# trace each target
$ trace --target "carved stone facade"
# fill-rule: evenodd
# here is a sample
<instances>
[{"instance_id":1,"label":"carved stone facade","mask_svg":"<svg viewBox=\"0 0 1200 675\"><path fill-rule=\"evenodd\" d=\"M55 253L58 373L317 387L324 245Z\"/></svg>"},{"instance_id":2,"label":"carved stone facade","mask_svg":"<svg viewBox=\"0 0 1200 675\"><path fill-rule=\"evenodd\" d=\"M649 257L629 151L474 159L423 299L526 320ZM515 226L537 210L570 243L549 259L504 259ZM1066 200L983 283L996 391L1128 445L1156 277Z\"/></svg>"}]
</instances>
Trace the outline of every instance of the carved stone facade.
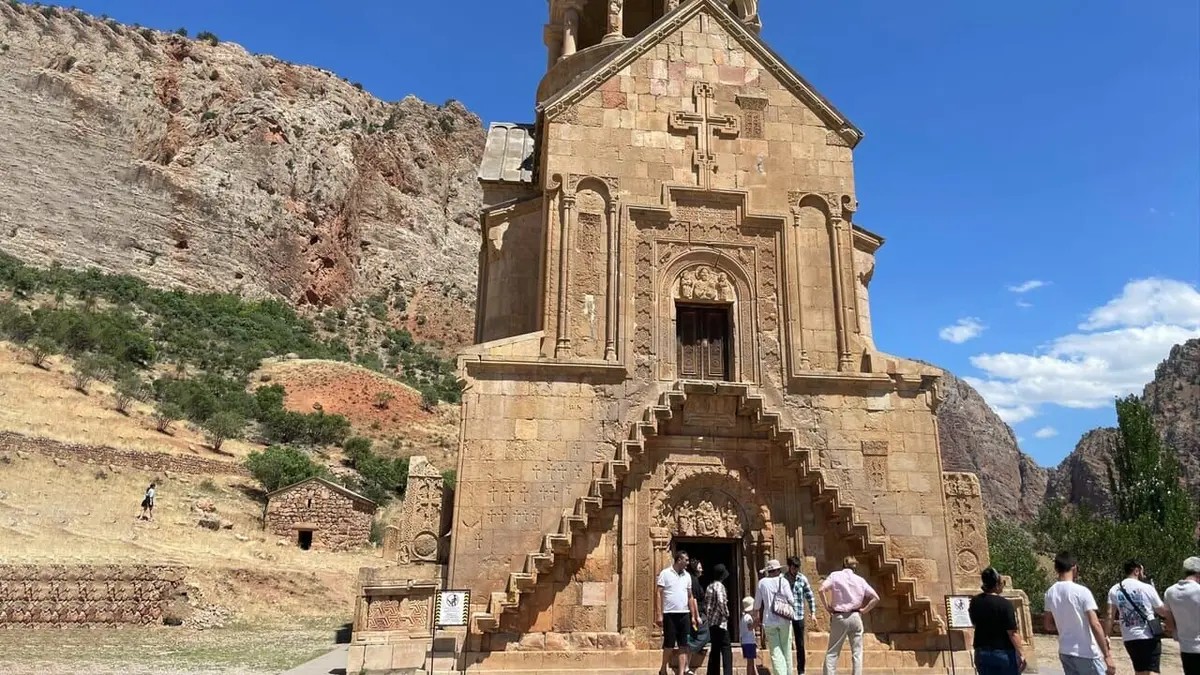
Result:
<instances>
[{"instance_id":1,"label":"carved stone facade","mask_svg":"<svg viewBox=\"0 0 1200 675\"><path fill-rule=\"evenodd\" d=\"M447 584L473 591L472 622L461 667L470 673L616 669L631 672L658 667L653 603L655 576L680 546L734 571L732 593L749 593L765 560L798 555L814 582L836 570L842 557L853 554L884 600L868 620L867 671L948 670L943 598L957 588L960 539L943 478L934 412L940 401L938 370L878 352L871 340L867 289L882 239L857 225L852 152L862 133L765 46L755 31L756 3L701 0L668 3L636 36L628 30L645 3L594 4L553 0L547 38L562 49L539 90L536 149L509 159L507 147L489 147L486 156L532 167L510 182L486 180L477 345L462 355L463 417ZM569 43L597 26L609 34L592 47ZM829 620L818 612L809 630L826 631ZM518 232L521 245L494 246ZM611 34L618 12L625 31Z\"/></svg>"}]
</instances>

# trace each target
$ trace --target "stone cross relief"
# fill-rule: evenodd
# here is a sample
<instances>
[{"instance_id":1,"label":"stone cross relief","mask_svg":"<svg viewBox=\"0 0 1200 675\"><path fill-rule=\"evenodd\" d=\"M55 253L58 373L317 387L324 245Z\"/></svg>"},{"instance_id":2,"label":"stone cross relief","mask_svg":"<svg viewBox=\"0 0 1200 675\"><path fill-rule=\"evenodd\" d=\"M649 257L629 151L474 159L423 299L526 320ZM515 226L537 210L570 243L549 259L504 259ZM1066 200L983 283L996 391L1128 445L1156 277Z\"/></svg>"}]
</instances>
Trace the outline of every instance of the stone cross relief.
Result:
<instances>
[{"instance_id":1,"label":"stone cross relief","mask_svg":"<svg viewBox=\"0 0 1200 675\"><path fill-rule=\"evenodd\" d=\"M697 146L693 156L693 162L697 171L697 185L704 189L711 189L712 175L716 170L715 156L712 151L711 142L714 135L736 138L740 132L740 119L732 115L717 115L714 111L714 90L711 84L704 82L697 82L694 90L695 112L677 111L670 114L670 126L674 131L697 132Z\"/></svg>"}]
</instances>

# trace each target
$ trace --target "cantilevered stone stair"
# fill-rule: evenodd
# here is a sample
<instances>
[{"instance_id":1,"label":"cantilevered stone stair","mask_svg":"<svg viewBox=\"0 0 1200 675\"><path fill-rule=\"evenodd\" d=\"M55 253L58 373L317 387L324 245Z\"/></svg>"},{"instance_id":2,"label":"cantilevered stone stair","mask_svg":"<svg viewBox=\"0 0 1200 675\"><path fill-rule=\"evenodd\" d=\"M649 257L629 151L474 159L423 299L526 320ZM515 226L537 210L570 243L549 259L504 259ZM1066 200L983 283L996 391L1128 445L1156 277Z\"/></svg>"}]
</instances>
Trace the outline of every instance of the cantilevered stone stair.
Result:
<instances>
[{"instance_id":1,"label":"cantilevered stone stair","mask_svg":"<svg viewBox=\"0 0 1200 675\"><path fill-rule=\"evenodd\" d=\"M931 627L934 620L933 601L917 594L917 580L904 576L902 560L889 556L889 543L869 522L860 518L854 505L838 486L829 481L820 467L811 463L810 449L799 447L795 431L782 426L782 415L766 408L763 397L753 392L755 386L747 384L683 380L661 394L657 403L647 407L642 418L631 425L629 438L619 444L614 458L597 462L599 470L586 495L578 498L573 508L564 510L557 530L544 535L539 549L527 554L522 570L509 573L506 590L492 593L486 610L474 613L475 628L481 632L495 632L501 629L502 617L507 613L515 614L525 594L532 592L543 577L547 579L554 566L571 555L573 538L588 528L591 517L599 512L606 497L619 496L618 488L636 459L644 456L647 440L659 433L659 425L672 418L675 408L681 409L689 394L735 396L739 398L738 416L751 417L754 430L765 432L769 439L780 443L786 448L789 463L799 470L801 482L814 488L816 502L827 505L832 516L831 523L842 530L845 538L857 541L859 550L870 559L870 567L878 571L885 584L884 593L901 599L901 612L917 615L920 629Z\"/></svg>"}]
</instances>

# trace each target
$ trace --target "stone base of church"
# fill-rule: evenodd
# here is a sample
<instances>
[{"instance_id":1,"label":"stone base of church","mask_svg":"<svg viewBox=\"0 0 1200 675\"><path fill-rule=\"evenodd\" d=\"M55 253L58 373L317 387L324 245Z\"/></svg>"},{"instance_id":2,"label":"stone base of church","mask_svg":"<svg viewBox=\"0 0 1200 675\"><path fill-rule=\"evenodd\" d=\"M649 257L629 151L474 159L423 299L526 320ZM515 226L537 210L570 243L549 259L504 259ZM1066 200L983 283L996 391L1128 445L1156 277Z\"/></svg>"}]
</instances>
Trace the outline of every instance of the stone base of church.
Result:
<instances>
[{"instance_id":1,"label":"stone base of church","mask_svg":"<svg viewBox=\"0 0 1200 675\"><path fill-rule=\"evenodd\" d=\"M506 675L561 675L584 672L638 675L657 673L661 662L661 650L627 650L612 652L551 651L537 652L501 652L466 654L464 672L472 674L502 673ZM970 655L966 651L955 652L952 659L949 652L864 650L864 673L871 675L931 675L958 672L972 671ZM824 649L809 649L807 653L808 671L818 672L824 659ZM736 646L734 652L734 672L744 672L745 662ZM848 648L839 660L839 668L848 672L851 666ZM758 663L769 667L769 662L760 658ZM696 671L704 672L705 664ZM760 648L760 657L765 653Z\"/></svg>"}]
</instances>

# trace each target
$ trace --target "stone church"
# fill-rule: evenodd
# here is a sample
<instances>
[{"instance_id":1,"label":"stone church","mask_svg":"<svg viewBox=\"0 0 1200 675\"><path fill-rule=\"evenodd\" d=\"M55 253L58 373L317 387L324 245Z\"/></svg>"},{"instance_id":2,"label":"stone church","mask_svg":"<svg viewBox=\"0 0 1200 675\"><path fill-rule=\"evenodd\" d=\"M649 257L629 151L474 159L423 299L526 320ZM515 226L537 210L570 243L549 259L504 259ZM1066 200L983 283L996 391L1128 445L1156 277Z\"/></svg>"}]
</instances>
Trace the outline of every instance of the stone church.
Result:
<instances>
[{"instance_id":1,"label":"stone church","mask_svg":"<svg viewBox=\"0 0 1200 675\"><path fill-rule=\"evenodd\" d=\"M884 601L867 622L866 668L871 672L946 672L946 649L963 647L946 625L946 595L976 591L988 549L976 476L942 473L934 412L939 402L939 370L878 351L872 339L868 291L883 238L856 223L853 154L863 132L762 41L756 0L551 0L544 32L549 66L538 87L535 123L492 125L479 175L485 190L475 346L460 358L464 389L460 455L444 581L408 582L409 603L437 584L473 592L470 627L460 638L466 672L555 673L561 671L656 672L660 638L654 626L655 577L678 548L732 571L730 598L751 594L764 561L798 554L815 582L853 555ZM392 623L369 624L371 603L398 586L365 582L355 643L381 643ZM819 611L808 640L810 650L823 649L828 617ZM399 646L376 661L402 660Z\"/></svg>"}]
</instances>

